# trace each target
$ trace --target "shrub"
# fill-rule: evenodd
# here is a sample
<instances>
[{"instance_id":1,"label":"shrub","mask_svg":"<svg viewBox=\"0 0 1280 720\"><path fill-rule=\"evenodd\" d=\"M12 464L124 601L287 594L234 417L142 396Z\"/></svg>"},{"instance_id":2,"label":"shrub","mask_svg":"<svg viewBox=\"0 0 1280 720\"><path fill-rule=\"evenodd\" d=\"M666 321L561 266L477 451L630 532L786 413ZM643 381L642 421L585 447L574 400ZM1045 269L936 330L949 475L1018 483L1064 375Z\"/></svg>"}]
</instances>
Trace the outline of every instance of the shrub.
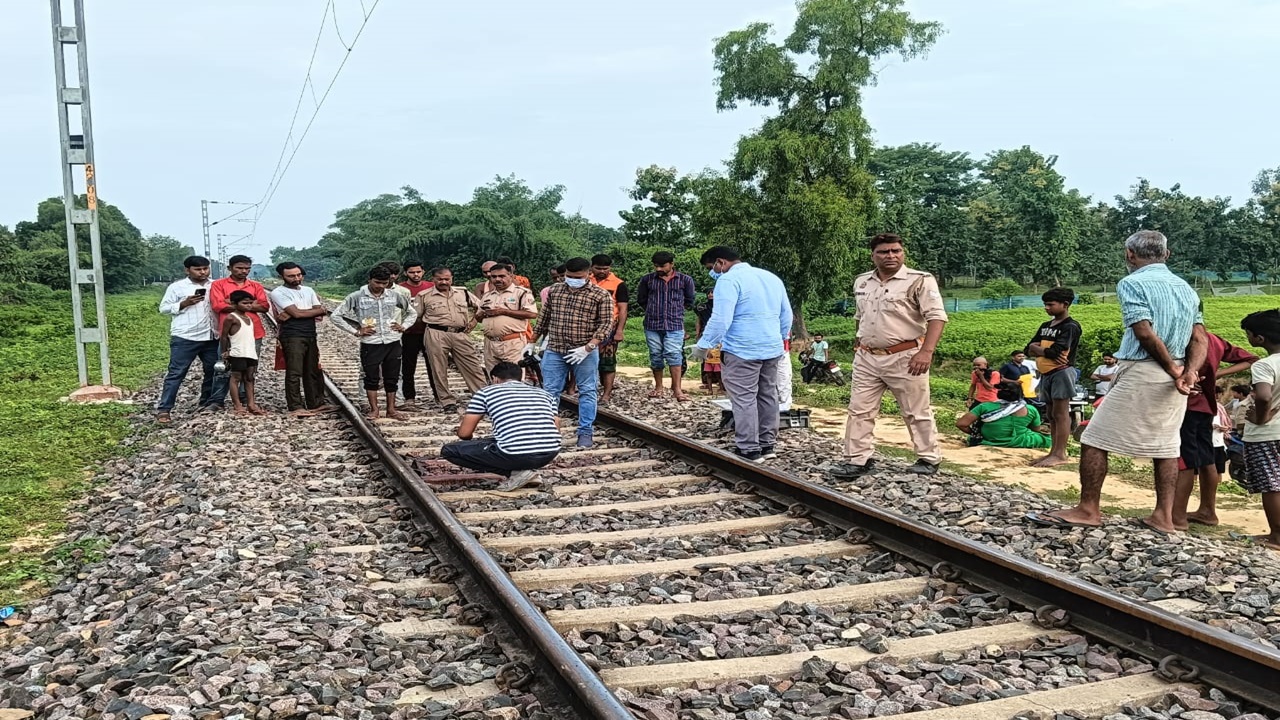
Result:
<instances>
[{"instance_id":1,"label":"shrub","mask_svg":"<svg viewBox=\"0 0 1280 720\"><path fill-rule=\"evenodd\" d=\"M981 291L981 295L983 299L992 300L1004 300L1010 297L1024 293L1023 287L1014 280L1007 278L998 278L987 282L983 287Z\"/></svg>"}]
</instances>

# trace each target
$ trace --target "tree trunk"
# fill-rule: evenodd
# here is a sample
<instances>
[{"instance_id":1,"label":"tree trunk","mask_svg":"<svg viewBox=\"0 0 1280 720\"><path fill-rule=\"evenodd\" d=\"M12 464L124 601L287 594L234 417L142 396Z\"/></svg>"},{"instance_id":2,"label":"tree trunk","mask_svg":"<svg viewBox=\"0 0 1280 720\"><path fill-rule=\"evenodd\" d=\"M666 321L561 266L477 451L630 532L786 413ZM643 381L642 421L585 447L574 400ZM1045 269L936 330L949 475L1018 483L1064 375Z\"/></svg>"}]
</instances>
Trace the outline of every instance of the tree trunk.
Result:
<instances>
[{"instance_id":1,"label":"tree trunk","mask_svg":"<svg viewBox=\"0 0 1280 720\"><path fill-rule=\"evenodd\" d=\"M790 302L793 313L792 334L792 341L802 340L807 342L810 338L806 325L803 311L804 305L803 301L797 300L791 297Z\"/></svg>"}]
</instances>

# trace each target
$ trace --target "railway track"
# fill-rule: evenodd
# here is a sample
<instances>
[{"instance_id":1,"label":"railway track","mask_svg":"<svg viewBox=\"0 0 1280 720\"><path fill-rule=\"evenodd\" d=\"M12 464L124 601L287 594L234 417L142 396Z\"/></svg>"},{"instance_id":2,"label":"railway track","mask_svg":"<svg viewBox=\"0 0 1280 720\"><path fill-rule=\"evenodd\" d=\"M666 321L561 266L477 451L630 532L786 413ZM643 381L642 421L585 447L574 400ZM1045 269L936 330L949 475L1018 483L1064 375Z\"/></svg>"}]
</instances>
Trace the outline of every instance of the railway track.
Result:
<instances>
[{"instance_id":1,"label":"railway track","mask_svg":"<svg viewBox=\"0 0 1280 720\"><path fill-rule=\"evenodd\" d=\"M511 492L431 486L422 477L448 471L434 456L452 437L457 418L434 411L415 413L406 421L369 421L348 397L361 397L358 365L327 361L328 386L356 431L385 466L396 499L426 527L422 541L445 558L438 575L386 587L401 594L432 594L441 580L460 584L468 610L448 632L478 635L483 624L512 661L497 680L537 694L545 711L556 717L726 718L897 717L939 720L970 718L1093 717L1172 702L1189 711L1207 687L1260 707L1280 712L1280 652L958 537L825 488L609 411L601 411L596 449L564 452L543 474L545 487ZM426 688L412 700L446 702Z\"/></svg>"}]
</instances>

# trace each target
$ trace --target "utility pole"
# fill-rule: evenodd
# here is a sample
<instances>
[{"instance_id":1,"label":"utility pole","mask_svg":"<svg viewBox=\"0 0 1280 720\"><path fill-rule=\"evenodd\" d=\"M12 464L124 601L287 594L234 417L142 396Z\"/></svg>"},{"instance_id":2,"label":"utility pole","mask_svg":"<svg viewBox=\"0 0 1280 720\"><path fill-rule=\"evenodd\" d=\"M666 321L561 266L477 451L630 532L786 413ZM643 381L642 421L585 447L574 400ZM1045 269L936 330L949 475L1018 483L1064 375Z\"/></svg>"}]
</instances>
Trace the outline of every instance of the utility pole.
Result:
<instances>
[{"instance_id":1,"label":"utility pole","mask_svg":"<svg viewBox=\"0 0 1280 720\"><path fill-rule=\"evenodd\" d=\"M63 186L63 194L79 383L80 389L71 394L71 399L81 401L122 398L123 392L111 385L105 295L92 134L88 66L83 0L71 0L74 17L73 25L64 24L61 0L50 0ZM90 386L86 347L97 343L100 361L101 385ZM93 285L95 323L89 327L85 321L81 285ZM90 244L90 267L80 268L79 228L86 228ZM78 209L75 188L75 169L83 165L86 207ZM76 72L68 78L66 57L68 46L75 47Z\"/></svg>"},{"instance_id":2,"label":"utility pole","mask_svg":"<svg viewBox=\"0 0 1280 720\"><path fill-rule=\"evenodd\" d=\"M210 228L239 215L257 206L260 203L246 203L234 201L221 201L201 200L202 220L204 247L204 256L212 261L216 259L213 254L213 247L210 241ZM209 204L223 204L244 206L242 209L211 223L209 219ZM213 277L217 278L217 266L213 265L214 270Z\"/></svg>"}]
</instances>

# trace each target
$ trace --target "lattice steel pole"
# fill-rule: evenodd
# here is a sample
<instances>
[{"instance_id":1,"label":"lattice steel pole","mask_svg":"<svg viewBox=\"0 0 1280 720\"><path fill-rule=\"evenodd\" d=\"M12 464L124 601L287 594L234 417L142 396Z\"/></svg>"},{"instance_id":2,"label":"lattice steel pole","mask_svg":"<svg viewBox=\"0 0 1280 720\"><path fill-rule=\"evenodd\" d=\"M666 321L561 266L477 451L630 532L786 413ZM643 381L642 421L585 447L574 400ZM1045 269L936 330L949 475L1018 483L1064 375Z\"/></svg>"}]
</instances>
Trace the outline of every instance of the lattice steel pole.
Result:
<instances>
[{"instance_id":1,"label":"lattice steel pole","mask_svg":"<svg viewBox=\"0 0 1280 720\"><path fill-rule=\"evenodd\" d=\"M109 387L111 382L101 241L98 214L83 0L71 0L75 24L64 24L61 0L51 0L52 27L62 166L63 195L79 379L81 389L90 386L86 345L97 344L100 358L101 383L104 388L80 394L80 398L94 399L119 396L119 391ZM82 285L93 285L95 316L95 326L86 326L82 303ZM86 208L78 208L74 176L76 166L84 166ZM80 267L80 232L87 229L90 245L90 267ZM73 77L68 77L66 57L68 45L75 48L77 71ZM74 132L75 110L78 106L79 134Z\"/></svg>"},{"instance_id":2,"label":"lattice steel pole","mask_svg":"<svg viewBox=\"0 0 1280 720\"><path fill-rule=\"evenodd\" d=\"M212 248L210 240L210 230L208 208L208 200L201 200L204 249L204 257L209 258L212 266L213 255L212 254Z\"/></svg>"}]
</instances>

